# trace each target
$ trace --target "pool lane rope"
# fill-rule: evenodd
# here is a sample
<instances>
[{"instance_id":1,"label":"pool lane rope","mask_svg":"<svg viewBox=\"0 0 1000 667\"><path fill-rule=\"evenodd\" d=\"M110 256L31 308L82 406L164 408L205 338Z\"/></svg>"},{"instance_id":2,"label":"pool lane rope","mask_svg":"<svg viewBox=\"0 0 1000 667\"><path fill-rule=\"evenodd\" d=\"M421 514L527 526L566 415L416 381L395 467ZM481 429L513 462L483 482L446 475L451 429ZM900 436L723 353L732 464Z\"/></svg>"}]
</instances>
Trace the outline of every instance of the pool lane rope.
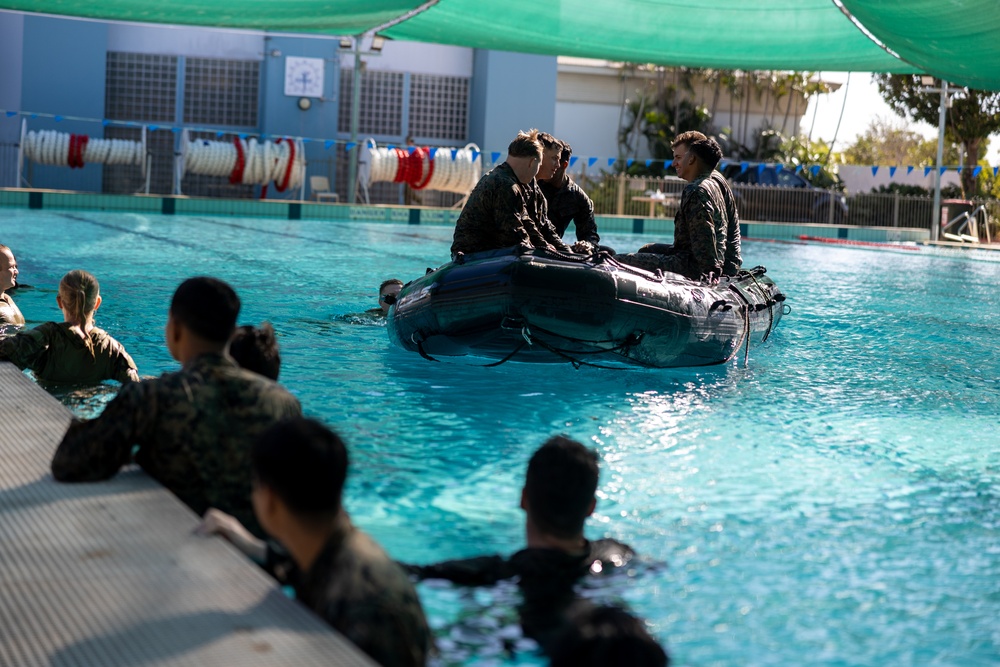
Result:
<instances>
[{"instance_id":1,"label":"pool lane rope","mask_svg":"<svg viewBox=\"0 0 1000 667\"><path fill-rule=\"evenodd\" d=\"M184 140L182 154L185 173L228 178L231 184L253 184L266 186L273 181L279 193L289 189L297 189L303 185L306 167L303 141L289 138L280 138L273 142L267 140L259 141L255 138L233 137L232 141Z\"/></svg>"},{"instance_id":2,"label":"pool lane rope","mask_svg":"<svg viewBox=\"0 0 1000 667\"><path fill-rule=\"evenodd\" d=\"M23 148L25 157L40 164L76 168L83 168L87 163L144 166L145 149L142 141L134 141L122 139L103 139L51 130L33 131L24 135Z\"/></svg>"},{"instance_id":3,"label":"pool lane rope","mask_svg":"<svg viewBox=\"0 0 1000 667\"><path fill-rule=\"evenodd\" d=\"M445 147L379 147L373 139L369 139L366 144L369 156L368 184L375 182L390 182L405 183L415 190L436 190L466 195L474 188L481 176L480 149L472 143L461 149Z\"/></svg>"}]
</instances>

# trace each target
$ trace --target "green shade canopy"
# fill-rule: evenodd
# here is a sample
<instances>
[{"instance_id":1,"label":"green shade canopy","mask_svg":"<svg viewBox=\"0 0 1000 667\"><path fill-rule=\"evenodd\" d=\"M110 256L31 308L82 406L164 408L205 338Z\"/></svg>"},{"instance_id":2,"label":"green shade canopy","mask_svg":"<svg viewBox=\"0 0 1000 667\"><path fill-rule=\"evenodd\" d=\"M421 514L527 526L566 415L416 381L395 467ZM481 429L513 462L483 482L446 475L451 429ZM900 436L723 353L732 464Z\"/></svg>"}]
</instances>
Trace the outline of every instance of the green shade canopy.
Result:
<instances>
[{"instance_id":1,"label":"green shade canopy","mask_svg":"<svg viewBox=\"0 0 1000 667\"><path fill-rule=\"evenodd\" d=\"M1000 90L1000 2L996 0L703 0L366 0L171 0L156 2L141 0L0 0L0 8L99 19L337 35L351 35L377 29L394 38L489 49L697 67L813 71L931 72L956 83ZM902 61L887 52L850 19L849 13L881 42L902 56Z\"/></svg>"},{"instance_id":2,"label":"green shade canopy","mask_svg":"<svg viewBox=\"0 0 1000 667\"><path fill-rule=\"evenodd\" d=\"M877 38L907 61L918 65L920 69L950 82L976 89L1000 90L1000 0L840 0L852 16Z\"/></svg>"}]
</instances>

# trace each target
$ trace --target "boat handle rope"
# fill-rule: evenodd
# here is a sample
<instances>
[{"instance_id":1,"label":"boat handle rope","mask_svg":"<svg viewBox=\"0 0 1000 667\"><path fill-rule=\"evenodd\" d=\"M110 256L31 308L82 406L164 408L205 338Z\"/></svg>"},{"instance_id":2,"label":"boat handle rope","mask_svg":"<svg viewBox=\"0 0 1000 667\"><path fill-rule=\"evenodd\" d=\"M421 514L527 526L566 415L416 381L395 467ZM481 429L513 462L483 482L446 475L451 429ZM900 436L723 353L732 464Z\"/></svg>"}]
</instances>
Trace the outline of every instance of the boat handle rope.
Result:
<instances>
[{"instance_id":1,"label":"boat handle rope","mask_svg":"<svg viewBox=\"0 0 1000 667\"><path fill-rule=\"evenodd\" d=\"M746 368L748 364L750 341L750 317L749 313L752 306L749 301L734 285L730 285L729 289L735 293L746 305L739 307L744 319L744 331L742 336L736 347L737 351L743 344L745 339L744 368Z\"/></svg>"}]
</instances>

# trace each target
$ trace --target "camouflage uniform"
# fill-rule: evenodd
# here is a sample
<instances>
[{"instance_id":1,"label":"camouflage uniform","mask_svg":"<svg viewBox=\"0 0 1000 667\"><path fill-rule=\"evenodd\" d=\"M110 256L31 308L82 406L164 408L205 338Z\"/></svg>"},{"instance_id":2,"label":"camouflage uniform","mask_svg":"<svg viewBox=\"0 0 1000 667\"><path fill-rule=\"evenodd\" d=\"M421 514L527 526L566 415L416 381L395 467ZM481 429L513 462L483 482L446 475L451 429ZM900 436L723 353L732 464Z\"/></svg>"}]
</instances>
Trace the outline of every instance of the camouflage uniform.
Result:
<instances>
[{"instance_id":1,"label":"camouflage uniform","mask_svg":"<svg viewBox=\"0 0 1000 667\"><path fill-rule=\"evenodd\" d=\"M617 256L618 261L652 271L657 269L682 275L696 281L712 271L718 277L721 273L724 265L729 227L726 204L721 190L716 180L707 173L698 177L684 188L679 209L674 219L674 243L670 247L665 244L650 244L641 248L638 253ZM671 254L661 254L666 250Z\"/></svg>"},{"instance_id":2,"label":"camouflage uniform","mask_svg":"<svg viewBox=\"0 0 1000 667\"><path fill-rule=\"evenodd\" d=\"M421 579L445 579L461 585L472 586L492 585L502 580L518 577L518 585L524 600L518 611L523 632L544 647L554 631L561 626L566 610L576 597L574 586L584 576L618 568L628 564L635 555L631 548L613 539L588 541L582 553L572 554L556 549L544 548L526 548L507 558L496 555L449 561L424 566L404 565L407 571Z\"/></svg>"},{"instance_id":3,"label":"camouflage uniform","mask_svg":"<svg viewBox=\"0 0 1000 667\"><path fill-rule=\"evenodd\" d=\"M723 271L724 275L733 276L740 270L742 265L740 221L736 203L729 182L722 173L714 169L709 176L718 184L725 203L727 218L726 246Z\"/></svg>"},{"instance_id":4,"label":"camouflage uniform","mask_svg":"<svg viewBox=\"0 0 1000 667\"><path fill-rule=\"evenodd\" d=\"M425 665L432 642L432 637L416 591L403 569L389 557L373 539L353 526L345 513L338 517L333 534L306 574L298 570L291 561L269 548L267 567L281 579L293 585L298 599L383 667L416 667Z\"/></svg>"},{"instance_id":5,"label":"camouflage uniform","mask_svg":"<svg viewBox=\"0 0 1000 667\"><path fill-rule=\"evenodd\" d=\"M562 252L570 252L548 219L546 201L534 178L529 184L520 183L513 170L506 162L492 170L483 177L470 194L456 224L451 252L453 257L459 252L467 254L516 246L543 248L549 247Z\"/></svg>"},{"instance_id":6,"label":"camouflage uniform","mask_svg":"<svg viewBox=\"0 0 1000 667\"><path fill-rule=\"evenodd\" d=\"M159 378L125 385L97 419L85 421L73 420L59 445L51 464L53 476L59 481L95 481L109 478L132 459L133 444L139 446L133 460L201 516L211 506L233 515L258 536L264 536L252 512L249 452L251 441L276 420L302 415L298 400L277 383L239 367L230 357L208 353L188 362L181 371L164 374Z\"/></svg>"},{"instance_id":7,"label":"camouflage uniform","mask_svg":"<svg viewBox=\"0 0 1000 667\"><path fill-rule=\"evenodd\" d=\"M0 295L0 326L7 325L25 325L25 320L22 314L10 296L5 292Z\"/></svg>"},{"instance_id":8,"label":"camouflage uniform","mask_svg":"<svg viewBox=\"0 0 1000 667\"><path fill-rule=\"evenodd\" d=\"M37 327L0 341L0 360L9 360L22 369L30 368L39 380L56 383L85 384L95 384L111 378L124 383L139 381L135 363L120 343L100 328L94 328L88 333L93 350L87 348L84 340L70 328L70 323L46 322Z\"/></svg>"},{"instance_id":9,"label":"camouflage uniform","mask_svg":"<svg viewBox=\"0 0 1000 667\"><path fill-rule=\"evenodd\" d=\"M574 223L577 241L588 241L596 247L600 245L600 241L594 216L594 204L586 194L568 175L562 188L557 188L548 182L541 182L540 187L547 200L549 218L560 237L564 235L570 222Z\"/></svg>"}]
</instances>

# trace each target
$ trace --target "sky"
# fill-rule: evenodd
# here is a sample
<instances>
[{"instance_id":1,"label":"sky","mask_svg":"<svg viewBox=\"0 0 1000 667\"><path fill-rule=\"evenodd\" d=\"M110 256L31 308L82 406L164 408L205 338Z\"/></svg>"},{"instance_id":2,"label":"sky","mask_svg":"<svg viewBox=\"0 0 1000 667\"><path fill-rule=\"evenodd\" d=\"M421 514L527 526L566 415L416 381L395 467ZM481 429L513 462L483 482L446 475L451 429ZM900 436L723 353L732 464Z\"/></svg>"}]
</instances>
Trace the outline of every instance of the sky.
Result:
<instances>
[{"instance_id":1,"label":"sky","mask_svg":"<svg viewBox=\"0 0 1000 667\"><path fill-rule=\"evenodd\" d=\"M842 150L852 144L856 138L866 130L871 120L880 117L900 124L905 122L883 100L869 73L828 73L821 73L824 80L843 84L839 90L833 93L817 96L811 100L806 114L802 121L801 131L807 135L812 124L812 138L821 138L829 142L836 136L835 151ZM1000 165L1000 136L992 135L986 159L992 165ZM937 138L937 127L924 122L911 122L909 128L929 138ZM843 108L843 119L837 132L837 123ZM845 95L847 101L844 107Z\"/></svg>"}]
</instances>

